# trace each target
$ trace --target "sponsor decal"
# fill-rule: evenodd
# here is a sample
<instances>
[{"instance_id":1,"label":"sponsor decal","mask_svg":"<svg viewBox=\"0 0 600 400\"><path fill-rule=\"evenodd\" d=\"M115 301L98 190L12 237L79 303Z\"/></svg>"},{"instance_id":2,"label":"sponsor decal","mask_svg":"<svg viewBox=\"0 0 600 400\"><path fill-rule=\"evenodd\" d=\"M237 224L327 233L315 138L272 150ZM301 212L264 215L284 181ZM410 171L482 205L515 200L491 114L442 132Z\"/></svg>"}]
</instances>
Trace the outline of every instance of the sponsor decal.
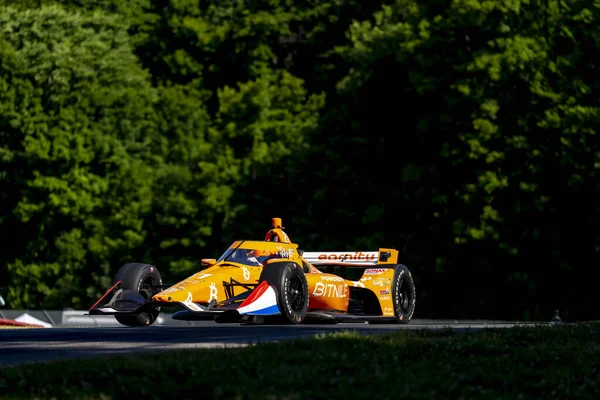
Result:
<instances>
[{"instance_id":1,"label":"sponsor decal","mask_svg":"<svg viewBox=\"0 0 600 400\"><path fill-rule=\"evenodd\" d=\"M344 279L340 277L334 276L321 276L321 280L326 281L344 281Z\"/></svg>"},{"instance_id":2,"label":"sponsor decal","mask_svg":"<svg viewBox=\"0 0 600 400\"><path fill-rule=\"evenodd\" d=\"M374 261L376 260L376 253L366 254L360 251L352 253L332 254L326 254L328 253L320 254L318 257L319 260L336 260L340 261L349 260L355 261L359 260Z\"/></svg>"},{"instance_id":3,"label":"sponsor decal","mask_svg":"<svg viewBox=\"0 0 600 400\"><path fill-rule=\"evenodd\" d=\"M384 297L380 297L380 301L386 301L391 299L391 297L389 296L382 296Z\"/></svg>"},{"instance_id":4,"label":"sponsor decal","mask_svg":"<svg viewBox=\"0 0 600 400\"><path fill-rule=\"evenodd\" d=\"M210 274L198 274L200 275L195 275L191 277L191 279L182 282L177 285L180 285L197 284L201 282L200 279L203 279L208 277L212 275ZM182 287L178 287L179 290L183 290L183 288Z\"/></svg>"},{"instance_id":5,"label":"sponsor decal","mask_svg":"<svg viewBox=\"0 0 600 400\"><path fill-rule=\"evenodd\" d=\"M191 292L188 292L187 298L186 299L183 303L191 309L195 311L202 311L202 308L200 307L195 303L193 301Z\"/></svg>"},{"instance_id":6,"label":"sponsor decal","mask_svg":"<svg viewBox=\"0 0 600 400\"><path fill-rule=\"evenodd\" d=\"M281 236L283 236L283 240L285 243L289 243L290 242L290 238L289 237L285 232L280 230Z\"/></svg>"},{"instance_id":7,"label":"sponsor decal","mask_svg":"<svg viewBox=\"0 0 600 400\"><path fill-rule=\"evenodd\" d=\"M283 258L290 258L293 254L293 249L282 249L278 251L278 255Z\"/></svg>"},{"instance_id":8,"label":"sponsor decal","mask_svg":"<svg viewBox=\"0 0 600 400\"><path fill-rule=\"evenodd\" d=\"M343 284L335 284L329 283L317 282L313 291L312 295L316 297L322 297L343 298L347 297L347 286Z\"/></svg>"},{"instance_id":9,"label":"sponsor decal","mask_svg":"<svg viewBox=\"0 0 600 400\"><path fill-rule=\"evenodd\" d=\"M218 293L216 285L214 282L211 282L210 285L210 296L209 301L214 299L214 300L218 301Z\"/></svg>"},{"instance_id":10,"label":"sponsor decal","mask_svg":"<svg viewBox=\"0 0 600 400\"><path fill-rule=\"evenodd\" d=\"M380 286L389 286L391 282L391 279L387 278L378 278L373 280L373 285Z\"/></svg>"},{"instance_id":11,"label":"sponsor decal","mask_svg":"<svg viewBox=\"0 0 600 400\"><path fill-rule=\"evenodd\" d=\"M387 271L387 269L383 268L376 268L372 269L366 269L364 273L365 274L381 274Z\"/></svg>"},{"instance_id":12,"label":"sponsor decal","mask_svg":"<svg viewBox=\"0 0 600 400\"><path fill-rule=\"evenodd\" d=\"M247 281L250 279L250 272L247 267L241 267L242 269L244 280Z\"/></svg>"},{"instance_id":13,"label":"sponsor decal","mask_svg":"<svg viewBox=\"0 0 600 400\"><path fill-rule=\"evenodd\" d=\"M380 295L389 294L390 294L390 293L389 289L384 289L379 291Z\"/></svg>"},{"instance_id":14,"label":"sponsor decal","mask_svg":"<svg viewBox=\"0 0 600 400\"><path fill-rule=\"evenodd\" d=\"M175 292L179 290L184 290L183 287L177 286L175 287L171 287L161 292L163 294L165 294Z\"/></svg>"},{"instance_id":15,"label":"sponsor decal","mask_svg":"<svg viewBox=\"0 0 600 400\"><path fill-rule=\"evenodd\" d=\"M389 307L385 307L384 309L384 313L393 313L393 309Z\"/></svg>"},{"instance_id":16,"label":"sponsor decal","mask_svg":"<svg viewBox=\"0 0 600 400\"><path fill-rule=\"evenodd\" d=\"M279 237L275 231L276 230L272 230L268 232L265 238L265 240L270 241L273 236L275 236L275 242L280 242ZM280 230L279 232L283 237L283 242L285 243L289 243L291 242L288 235L283 231Z\"/></svg>"},{"instance_id":17,"label":"sponsor decal","mask_svg":"<svg viewBox=\"0 0 600 400\"><path fill-rule=\"evenodd\" d=\"M290 301L289 296L283 296L284 298L284 306L287 311L287 315L292 315L294 314L293 311ZM290 285L289 279L290 278L286 277L284 283L284 287L286 292L288 292L289 288L289 283Z\"/></svg>"},{"instance_id":18,"label":"sponsor decal","mask_svg":"<svg viewBox=\"0 0 600 400\"><path fill-rule=\"evenodd\" d=\"M396 290L395 297L395 304L398 304L400 300L398 294ZM405 271L401 271L401 272L398 276L397 281L400 282L401 278ZM411 304L413 306L414 306L416 299L413 297ZM401 317L400 319L402 319Z\"/></svg>"}]
</instances>

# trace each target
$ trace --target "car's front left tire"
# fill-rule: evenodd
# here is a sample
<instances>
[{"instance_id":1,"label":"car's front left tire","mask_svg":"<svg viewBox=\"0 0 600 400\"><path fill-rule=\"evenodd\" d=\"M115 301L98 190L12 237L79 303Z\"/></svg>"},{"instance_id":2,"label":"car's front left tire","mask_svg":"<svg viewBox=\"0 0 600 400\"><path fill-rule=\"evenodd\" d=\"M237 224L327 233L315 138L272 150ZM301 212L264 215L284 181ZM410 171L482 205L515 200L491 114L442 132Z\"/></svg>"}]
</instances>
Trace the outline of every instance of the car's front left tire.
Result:
<instances>
[{"instance_id":1,"label":"car's front left tire","mask_svg":"<svg viewBox=\"0 0 600 400\"><path fill-rule=\"evenodd\" d=\"M285 323L296 324L303 322L307 314L309 297L307 280L301 266L294 262L276 262L268 264L264 267L259 280L260 282L265 281L275 289L278 307L281 312L281 318L277 318ZM272 318L268 318L265 320L272 320Z\"/></svg>"}]
</instances>

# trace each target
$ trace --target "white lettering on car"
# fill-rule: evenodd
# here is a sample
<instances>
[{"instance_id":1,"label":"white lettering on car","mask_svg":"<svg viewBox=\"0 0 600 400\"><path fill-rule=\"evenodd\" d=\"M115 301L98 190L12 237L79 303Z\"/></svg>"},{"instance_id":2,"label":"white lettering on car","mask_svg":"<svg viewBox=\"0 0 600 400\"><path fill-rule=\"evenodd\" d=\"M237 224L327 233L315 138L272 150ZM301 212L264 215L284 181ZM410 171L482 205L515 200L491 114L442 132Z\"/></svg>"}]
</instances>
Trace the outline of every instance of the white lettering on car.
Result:
<instances>
[{"instance_id":1,"label":"white lettering on car","mask_svg":"<svg viewBox=\"0 0 600 400\"><path fill-rule=\"evenodd\" d=\"M217 288L214 282L211 282L210 285L210 296L209 301L214 299L214 300L218 301L218 293Z\"/></svg>"},{"instance_id":2,"label":"white lettering on car","mask_svg":"<svg viewBox=\"0 0 600 400\"><path fill-rule=\"evenodd\" d=\"M250 272L247 267L242 267L243 276L245 281L248 281L250 278Z\"/></svg>"},{"instance_id":3,"label":"white lettering on car","mask_svg":"<svg viewBox=\"0 0 600 400\"><path fill-rule=\"evenodd\" d=\"M326 281L344 281L344 279L340 277L334 276L321 276L321 280Z\"/></svg>"},{"instance_id":4,"label":"white lettering on car","mask_svg":"<svg viewBox=\"0 0 600 400\"><path fill-rule=\"evenodd\" d=\"M373 280L373 285L380 286L389 286L391 282L391 279L387 278L378 278Z\"/></svg>"},{"instance_id":5,"label":"white lettering on car","mask_svg":"<svg viewBox=\"0 0 600 400\"><path fill-rule=\"evenodd\" d=\"M283 258L289 258L291 257L293 253L293 249L282 249L278 251L279 256Z\"/></svg>"},{"instance_id":6,"label":"white lettering on car","mask_svg":"<svg viewBox=\"0 0 600 400\"><path fill-rule=\"evenodd\" d=\"M342 261L347 260L353 260L351 261L359 260L376 261L376 253L374 252L362 253L364 252L344 253L343 252L338 254L330 254L324 253L319 255L318 258L320 260L338 260Z\"/></svg>"},{"instance_id":7,"label":"white lettering on car","mask_svg":"<svg viewBox=\"0 0 600 400\"><path fill-rule=\"evenodd\" d=\"M343 284L334 284L328 283L326 284L322 282L317 282L313 291L312 295L316 297L323 297L342 298L347 297L347 286Z\"/></svg>"},{"instance_id":8,"label":"white lettering on car","mask_svg":"<svg viewBox=\"0 0 600 400\"><path fill-rule=\"evenodd\" d=\"M381 274L387 271L387 269L381 268L376 268L372 269L366 269L364 273L365 274Z\"/></svg>"}]
</instances>

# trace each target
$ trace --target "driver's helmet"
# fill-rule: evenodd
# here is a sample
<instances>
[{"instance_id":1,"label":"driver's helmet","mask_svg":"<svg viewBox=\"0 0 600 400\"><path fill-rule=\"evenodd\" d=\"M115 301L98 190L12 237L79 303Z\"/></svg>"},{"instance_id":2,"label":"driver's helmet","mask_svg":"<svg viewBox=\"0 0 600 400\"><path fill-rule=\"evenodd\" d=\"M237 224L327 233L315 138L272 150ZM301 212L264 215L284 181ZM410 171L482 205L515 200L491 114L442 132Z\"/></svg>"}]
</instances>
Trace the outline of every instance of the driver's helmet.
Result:
<instances>
[{"instance_id":1,"label":"driver's helmet","mask_svg":"<svg viewBox=\"0 0 600 400\"><path fill-rule=\"evenodd\" d=\"M267 256L271 255L271 252L268 250L250 250L248 254L248 256L252 256L256 257Z\"/></svg>"},{"instance_id":2,"label":"driver's helmet","mask_svg":"<svg viewBox=\"0 0 600 400\"><path fill-rule=\"evenodd\" d=\"M257 263L263 264L271 257L273 253L268 250L249 250L247 254L248 259L254 261L255 259Z\"/></svg>"}]
</instances>

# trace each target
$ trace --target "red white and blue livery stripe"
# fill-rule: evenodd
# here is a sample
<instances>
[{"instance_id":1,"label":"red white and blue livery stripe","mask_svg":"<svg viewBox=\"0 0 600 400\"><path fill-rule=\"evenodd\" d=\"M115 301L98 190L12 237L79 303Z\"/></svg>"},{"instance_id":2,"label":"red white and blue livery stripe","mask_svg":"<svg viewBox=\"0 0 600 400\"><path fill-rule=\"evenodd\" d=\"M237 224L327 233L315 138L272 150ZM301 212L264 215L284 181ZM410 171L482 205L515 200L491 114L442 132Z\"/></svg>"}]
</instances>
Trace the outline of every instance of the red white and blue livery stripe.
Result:
<instances>
[{"instance_id":1,"label":"red white and blue livery stripe","mask_svg":"<svg viewBox=\"0 0 600 400\"><path fill-rule=\"evenodd\" d=\"M238 313L241 315L279 315L280 311L277 304L275 289L269 285L266 281L263 281L248 297L237 309Z\"/></svg>"}]
</instances>

